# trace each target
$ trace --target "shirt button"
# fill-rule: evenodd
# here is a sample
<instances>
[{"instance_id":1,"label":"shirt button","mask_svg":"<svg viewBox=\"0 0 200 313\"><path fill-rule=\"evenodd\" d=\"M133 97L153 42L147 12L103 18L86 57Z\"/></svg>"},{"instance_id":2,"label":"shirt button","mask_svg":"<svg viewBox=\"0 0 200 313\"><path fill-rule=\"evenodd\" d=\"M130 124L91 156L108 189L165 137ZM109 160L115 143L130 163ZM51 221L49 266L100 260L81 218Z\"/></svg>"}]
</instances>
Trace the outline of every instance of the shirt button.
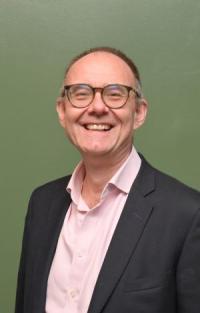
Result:
<instances>
[{"instance_id":1,"label":"shirt button","mask_svg":"<svg viewBox=\"0 0 200 313\"><path fill-rule=\"evenodd\" d=\"M78 258L82 258L83 256L81 252L78 253Z\"/></svg>"},{"instance_id":2,"label":"shirt button","mask_svg":"<svg viewBox=\"0 0 200 313\"><path fill-rule=\"evenodd\" d=\"M72 291L71 289L69 293L71 298L74 299L77 297L79 292L78 291L78 290L73 289Z\"/></svg>"},{"instance_id":3,"label":"shirt button","mask_svg":"<svg viewBox=\"0 0 200 313\"><path fill-rule=\"evenodd\" d=\"M81 213L78 217L79 222L83 222L85 218L85 215L81 215Z\"/></svg>"}]
</instances>

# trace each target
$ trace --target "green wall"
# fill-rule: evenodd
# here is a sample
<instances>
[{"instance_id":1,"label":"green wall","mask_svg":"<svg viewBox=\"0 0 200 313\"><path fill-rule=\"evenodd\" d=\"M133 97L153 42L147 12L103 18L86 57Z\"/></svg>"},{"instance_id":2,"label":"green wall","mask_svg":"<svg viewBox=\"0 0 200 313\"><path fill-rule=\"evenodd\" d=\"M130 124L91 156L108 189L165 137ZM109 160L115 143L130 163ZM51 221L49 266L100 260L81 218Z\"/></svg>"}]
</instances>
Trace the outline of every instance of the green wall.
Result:
<instances>
[{"instance_id":1,"label":"green wall","mask_svg":"<svg viewBox=\"0 0 200 313\"><path fill-rule=\"evenodd\" d=\"M121 49L136 61L140 69L145 93L150 105L150 109L147 123L137 134L136 145L152 164L195 188L200 189L199 145L200 87L200 2L196 0L100 0L14 0L0 0L0 85L1 111L0 118L1 154L1 184L0 237L1 243L0 286L0 312L5 313L13 312L16 278L24 219L29 196L33 188L45 182L70 172L80 157L65 139L63 132L58 125L54 104L61 82L65 66L72 56L90 47L102 45L110 45Z\"/></svg>"}]
</instances>

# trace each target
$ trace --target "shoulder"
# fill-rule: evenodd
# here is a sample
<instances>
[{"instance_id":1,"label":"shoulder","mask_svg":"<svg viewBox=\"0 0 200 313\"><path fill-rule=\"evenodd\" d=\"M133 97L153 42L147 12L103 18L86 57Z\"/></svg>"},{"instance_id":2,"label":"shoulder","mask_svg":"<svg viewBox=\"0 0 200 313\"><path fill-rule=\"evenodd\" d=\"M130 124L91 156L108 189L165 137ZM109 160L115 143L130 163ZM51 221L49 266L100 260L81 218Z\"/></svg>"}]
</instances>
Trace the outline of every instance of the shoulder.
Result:
<instances>
[{"instance_id":1,"label":"shoulder","mask_svg":"<svg viewBox=\"0 0 200 313\"><path fill-rule=\"evenodd\" d=\"M161 171L154 168L156 186L158 193L165 194L169 201L170 201L172 195L174 199L187 203L189 200L190 204L192 202L195 204L199 204L200 206L200 192L188 186L177 179Z\"/></svg>"},{"instance_id":2,"label":"shoulder","mask_svg":"<svg viewBox=\"0 0 200 313\"><path fill-rule=\"evenodd\" d=\"M71 176L70 174L69 176L65 176L48 182L34 189L31 196L30 201L37 200L44 201L42 200L46 201L55 197L56 196L61 196L65 194L66 194L66 188Z\"/></svg>"},{"instance_id":3,"label":"shoulder","mask_svg":"<svg viewBox=\"0 0 200 313\"><path fill-rule=\"evenodd\" d=\"M69 180L71 176L65 176L48 182L34 189L31 195L29 200L28 207L26 215L26 221L35 220L37 221L36 224L40 221L42 216L42 220L46 220L46 216L47 216L50 209L51 209L53 205L57 210L61 207L69 204L70 202L70 196L66 189Z\"/></svg>"},{"instance_id":4,"label":"shoulder","mask_svg":"<svg viewBox=\"0 0 200 313\"><path fill-rule=\"evenodd\" d=\"M185 216L185 219L190 218L195 215L200 208L200 192L192 188L181 182L175 178L168 175L150 165L142 156L142 164L141 169L139 175L141 176L139 180L139 185L146 184L151 185L151 194L148 198L151 202L153 206L158 208L166 214L175 215L179 215Z\"/></svg>"},{"instance_id":5,"label":"shoulder","mask_svg":"<svg viewBox=\"0 0 200 313\"><path fill-rule=\"evenodd\" d=\"M186 195L190 195L199 200L200 196L200 192L197 190L188 186L182 182L175 178L165 173L154 167L146 161L146 159L141 155L140 155L142 159L141 174L142 175L148 177L152 175L155 177L155 187L159 189L161 191L176 193L182 193Z\"/></svg>"}]
</instances>

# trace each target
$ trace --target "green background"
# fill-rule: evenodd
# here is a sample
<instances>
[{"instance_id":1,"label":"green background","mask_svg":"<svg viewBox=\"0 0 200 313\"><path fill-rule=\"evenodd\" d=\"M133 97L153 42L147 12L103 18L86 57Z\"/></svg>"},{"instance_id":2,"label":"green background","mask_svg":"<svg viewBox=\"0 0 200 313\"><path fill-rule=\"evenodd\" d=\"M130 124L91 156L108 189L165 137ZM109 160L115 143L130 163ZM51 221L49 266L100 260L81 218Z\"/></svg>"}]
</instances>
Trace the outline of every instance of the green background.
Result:
<instances>
[{"instance_id":1,"label":"green background","mask_svg":"<svg viewBox=\"0 0 200 313\"><path fill-rule=\"evenodd\" d=\"M196 0L92 0L31 0L0 0L0 99L1 155L0 170L1 184L0 237L1 243L0 286L0 312L5 313L13 312L17 274L24 218L30 193L36 186L70 172L79 159L79 156L65 139L64 134L57 121L55 110L55 102L63 76L65 66L72 57L83 50L93 46L108 45L121 49L134 59L140 70L145 94L150 104L147 124L136 134L136 146L153 165L197 189L200 188L199 148L200 83L200 2Z\"/></svg>"}]
</instances>

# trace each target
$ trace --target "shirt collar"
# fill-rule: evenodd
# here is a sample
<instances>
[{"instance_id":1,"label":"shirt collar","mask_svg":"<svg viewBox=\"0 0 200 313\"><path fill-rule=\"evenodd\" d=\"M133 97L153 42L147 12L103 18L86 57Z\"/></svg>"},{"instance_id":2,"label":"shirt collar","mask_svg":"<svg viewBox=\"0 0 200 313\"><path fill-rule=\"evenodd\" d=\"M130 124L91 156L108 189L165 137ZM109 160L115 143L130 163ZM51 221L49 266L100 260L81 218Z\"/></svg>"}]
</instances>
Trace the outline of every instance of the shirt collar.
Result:
<instances>
[{"instance_id":1,"label":"shirt collar","mask_svg":"<svg viewBox=\"0 0 200 313\"><path fill-rule=\"evenodd\" d=\"M102 193L107 193L109 185L110 186L114 186L118 188L120 190L125 193L128 193L139 171L141 164L141 159L136 150L134 146L133 145L130 155L106 185ZM80 197L82 186L83 181L85 174L85 169L83 161L81 161L76 167L67 186L67 190L71 195L72 200L76 203L78 203Z\"/></svg>"},{"instance_id":2,"label":"shirt collar","mask_svg":"<svg viewBox=\"0 0 200 313\"><path fill-rule=\"evenodd\" d=\"M127 159L118 170L111 179L108 184L111 184L115 186L122 191L126 193L128 193L139 171L141 164L141 159L134 146L133 146L130 154L128 158Z\"/></svg>"},{"instance_id":3,"label":"shirt collar","mask_svg":"<svg viewBox=\"0 0 200 313\"><path fill-rule=\"evenodd\" d=\"M83 161L80 161L76 167L75 168L69 181L66 189L71 195L72 200L77 204L79 200L81 192L83 182L85 174L85 169Z\"/></svg>"}]
</instances>

